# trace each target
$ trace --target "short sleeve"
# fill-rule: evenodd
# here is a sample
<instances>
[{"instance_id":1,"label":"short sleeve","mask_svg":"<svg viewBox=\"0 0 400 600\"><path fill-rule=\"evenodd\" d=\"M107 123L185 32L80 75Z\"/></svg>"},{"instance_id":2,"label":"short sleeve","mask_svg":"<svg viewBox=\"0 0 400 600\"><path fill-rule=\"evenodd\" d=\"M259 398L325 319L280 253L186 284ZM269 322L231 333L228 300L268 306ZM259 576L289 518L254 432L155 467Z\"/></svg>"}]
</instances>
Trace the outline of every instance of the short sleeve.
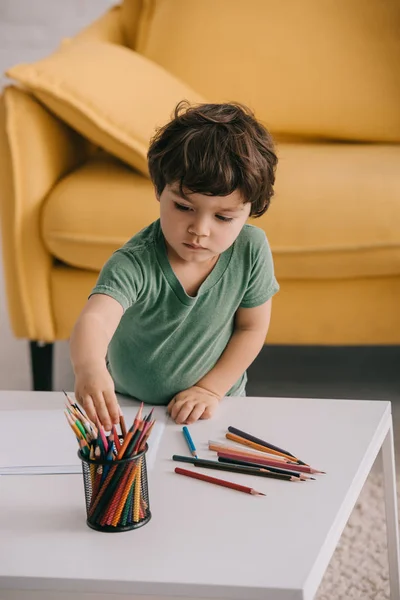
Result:
<instances>
[{"instance_id":1,"label":"short sleeve","mask_svg":"<svg viewBox=\"0 0 400 600\"><path fill-rule=\"evenodd\" d=\"M274 274L274 267L272 255L265 233L261 230L256 230L260 233L254 241L254 246L252 250L252 263L250 269L250 275L246 289L240 305L241 308L252 308L263 304L269 300L273 295L279 291L279 285Z\"/></svg>"},{"instance_id":2,"label":"short sleeve","mask_svg":"<svg viewBox=\"0 0 400 600\"><path fill-rule=\"evenodd\" d=\"M117 250L104 265L99 275L96 285L91 292L89 297L95 294L104 294L110 296L120 303L125 311L135 302L143 285L143 274L139 264L133 255L122 250Z\"/></svg>"}]
</instances>

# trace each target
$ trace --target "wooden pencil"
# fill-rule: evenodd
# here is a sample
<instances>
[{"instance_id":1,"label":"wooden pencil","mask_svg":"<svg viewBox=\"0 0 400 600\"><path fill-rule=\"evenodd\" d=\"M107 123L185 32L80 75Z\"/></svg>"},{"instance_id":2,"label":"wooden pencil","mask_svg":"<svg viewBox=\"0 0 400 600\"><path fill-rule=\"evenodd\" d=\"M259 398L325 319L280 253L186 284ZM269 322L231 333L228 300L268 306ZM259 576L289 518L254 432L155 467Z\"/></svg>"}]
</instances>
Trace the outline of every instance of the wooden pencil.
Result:
<instances>
[{"instance_id":1,"label":"wooden pencil","mask_svg":"<svg viewBox=\"0 0 400 600\"><path fill-rule=\"evenodd\" d=\"M138 522L140 519L140 508L141 486L142 483L141 478L141 466L142 458L140 458L138 463L137 472L137 476L135 480L134 499L133 518L134 522Z\"/></svg>"},{"instance_id":2,"label":"wooden pencil","mask_svg":"<svg viewBox=\"0 0 400 600\"><path fill-rule=\"evenodd\" d=\"M117 455L117 460L119 460L123 457L130 442L133 436L133 431L129 430L124 438L123 444L122 445Z\"/></svg>"},{"instance_id":3,"label":"wooden pencil","mask_svg":"<svg viewBox=\"0 0 400 600\"><path fill-rule=\"evenodd\" d=\"M296 457L291 453L283 449L263 440L245 432L229 425L228 431L234 434L246 439L255 443L277 451L282 453L293 457L297 461Z\"/></svg>"},{"instance_id":4,"label":"wooden pencil","mask_svg":"<svg viewBox=\"0 0 400 600\"><path fill-rule=\"evenodd\" d=\"M263 451L253 450L255 451L248 450L242 446L236 446L220 444L216 442L209 441L209 450L217 452L228 452L234 454L248 455L249 457L260 458L258 457L269 458L281 462L282 464L289 463L288 459L285 458L278 455L272 454Z\"/></svg>"},{"instance_id":5,"label":"wooden pencil","mask_svg":"<svg viewBox=\"0 0 400 600\"><path fill-rule=\"evenodd\" d=\"M138 468L133 468L130 473L128 480L123 490L121 498L118 504L111 522L111 526L112 525L116 527L121 517L122 511L128 498L129 492L132 487L134 480L138 473Z\"/></svg>"},{"instance_id":6,"label":"wooden pencil","mask_svg":"<svg viewBox=\"0 0 400 600\"><path fill-rule=\"evenodd\" d=\"M250 467L232 464L224 464L217 461L213 461L184 456L173 455L173 460L190 463L197 467L201 467L213 469L252 475L295 482L299 482L301 481L298 477L294 477L287 475L283 475L269 472L264 468L260 468Z\"/></svg>"},{"instance_id":7,"label":"wooden pencil","mask_svg":"<svg viewBox=\"0 0 400 600\"><path fill-rule=\"evenodd\" d=\"M325 474L325 472L314 469L307 465L301 465L297 464L287 463L282 464L282 462L267 458L259 457L259 456L255 458L251 457L251 458L246 454L240 454L228 452L217 452L218 457L235 459L242 460L248 462L256 462L263 465L276 467L284 469L289 469L295 471L312 474Z\"/></svg>"},{"instance_id":8,"label":"wooden pencil","mask_svg":"<svg viewBox=\"0 0 400 600\"><path fill-rule=\"evenodd\" d=\"M249 447L259 450L263 452L267 452L271 454L275 454L283 457L289 460L294 462L298 462L298 459L293 458L293 457L277 451L255 443L251 441L231 433L227 433L226 438Z\"/></svg>"},{"instance_id":9,"label":"wooden pencil","mask_svg":"<svg viewBox=\"0 0 400 600\"><path fill-rule=\"evenodd\" d=\"M218 457L218 461L224 464L235 464L239 465L252 467L256 468L260 468L269 472L300 478L300 479L305 481L310 480L314 480L316 479L308 476L303 473L285 469L270 466L266 466L259 463L251 462L244 461L239 459L236 456L233 458Z\"/></svg>"},{"instance_id":10,"label":"wooden pencil","mask_svg":"<svg viewBox=\"0 0 400 600\"><path fill-rule=\"evenodd\" d=\"M127 433L125 421L122 411L120 409L120 413L119 420L122 436L124 439Z\"/></svg>"},{"instance_id":11,"label":"wooden pencil","mask_svg":"<svg viewBox=\"0 0 400 600\"><path fill-rule=\"evenodd\" d=\"M177 467L175 469L175 473L217 485L224 487L230 488L238 491L257 496L265 496L266 494L257 491L252 488L238 484L228 481L198 473L188 470Z\"/></svg>"},{"instance_id":12,"label":"wooden pencil","mask_svg":"<svg viewBox=\"0 0 400 600\"><path fill-rule=\"evenodd\" d=\"M127 461L121 459L132 458L146 449L147 442L155 422L152 418L154 407L147 415L143 416L144 402L140 404L131 428L127 431L122 413L120 409L120 426L123 433L122 442L114 424L107 438L103 427L97 417L96 425L90 421L84 411L78 408L66 394L68 403L64 412L66 418L78 441L82 459L88 459L90 494L90 501L87 507L87 514L90 522L103 526L121 527L138 522L145 518L149 508L142 495L142 468L143 456L137 460Z\"/></svg>"},{"instance_id":13,"label":"wooden pencil","mask_svg":"<svg viewBox=\"0 0 400 600\"><path fill-rule=\"evenodd\" d=\"M121 442L120 444L119 436L117 432L116 427L114 424L112 429L113 433L113 437L117 454L118 454L119 451L121 447Z\"/></svg>"}]
</instances>

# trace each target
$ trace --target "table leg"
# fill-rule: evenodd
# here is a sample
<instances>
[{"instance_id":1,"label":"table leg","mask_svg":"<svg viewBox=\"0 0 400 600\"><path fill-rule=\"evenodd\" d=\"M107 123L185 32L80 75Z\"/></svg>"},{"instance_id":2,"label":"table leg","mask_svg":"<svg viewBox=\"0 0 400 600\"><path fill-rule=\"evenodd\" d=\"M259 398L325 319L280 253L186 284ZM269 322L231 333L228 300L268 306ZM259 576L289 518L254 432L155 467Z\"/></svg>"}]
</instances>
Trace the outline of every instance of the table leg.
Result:
<instances>
[{"instance_id":1,"label":"table leg","mask_svg":"<svg viewBox=\"0 0 400 600\"><path fill-rule=\"evenodd\" d=\"M400 584L399 561L399 542L398 521L395 466L394 455L393 427L392 422L382 445L383 470L384 476L384 487L388 552L389 568L390 596L391 600L400 600Z\"/></svg>"}]
</instances>

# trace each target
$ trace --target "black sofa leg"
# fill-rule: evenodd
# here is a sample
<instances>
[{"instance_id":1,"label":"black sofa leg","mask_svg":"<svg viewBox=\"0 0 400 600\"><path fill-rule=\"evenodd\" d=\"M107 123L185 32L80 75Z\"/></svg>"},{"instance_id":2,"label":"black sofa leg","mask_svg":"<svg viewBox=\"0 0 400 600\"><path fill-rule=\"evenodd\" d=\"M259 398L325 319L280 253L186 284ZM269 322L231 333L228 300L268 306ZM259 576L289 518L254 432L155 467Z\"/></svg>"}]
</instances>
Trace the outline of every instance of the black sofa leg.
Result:
<instances>
[{"instance_id":1,"label":"black sofa leg","mask_svg":"<svg viewBox=\"0 0 400 600\"><path fill-rule=\"evenodd\" d=\"M53 343L46 343L34 341L30 341L30 350L31 366L33 389L35 391L51 391L53 382Z\"/></svg>"}]
</instances>

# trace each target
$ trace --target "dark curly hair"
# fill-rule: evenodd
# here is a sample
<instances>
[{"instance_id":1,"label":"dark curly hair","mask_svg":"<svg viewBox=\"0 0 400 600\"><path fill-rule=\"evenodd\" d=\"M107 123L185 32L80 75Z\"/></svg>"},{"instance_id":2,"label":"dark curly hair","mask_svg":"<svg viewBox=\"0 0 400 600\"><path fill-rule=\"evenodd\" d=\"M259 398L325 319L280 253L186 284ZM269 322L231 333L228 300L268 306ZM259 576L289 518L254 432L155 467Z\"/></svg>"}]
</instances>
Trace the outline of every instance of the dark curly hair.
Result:
<instances>
[{"instance_id":1,"label":"dark curly hair","mask_svg":"<svg viewBox=\"0 0 400 600\"><path fill-rule=\"evenodd\" d=\"M181 101L176 107L171 121L159 129L151 141L147 156L150 176L159 196L167 184L178 182L183 196L183 187L192 192L212 196L225 196L237 189L241 192L245 202L251 202L250 216L259 217L265 213L269 206L273 191L277 161L272 137L265 127L256 120L252 111L247 107L238 103L204 104L192 106L186 101Z\"/></svg>"}]
</instances>

